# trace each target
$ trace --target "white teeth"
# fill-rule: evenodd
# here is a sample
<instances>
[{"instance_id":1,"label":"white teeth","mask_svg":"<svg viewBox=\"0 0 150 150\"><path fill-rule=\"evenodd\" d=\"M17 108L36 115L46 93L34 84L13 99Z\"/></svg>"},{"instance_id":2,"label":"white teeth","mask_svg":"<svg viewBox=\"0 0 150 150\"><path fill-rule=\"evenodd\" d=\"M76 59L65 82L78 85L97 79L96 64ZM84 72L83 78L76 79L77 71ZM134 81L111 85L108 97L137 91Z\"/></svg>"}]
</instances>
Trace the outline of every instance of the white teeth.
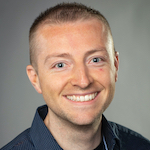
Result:
<instances>
[{"instance_id":1,"label":"white teeth","mask_svg":"<svg viewBox=\"0 0 150 150\"><path fill-rule=\"evenodd\" d=\"M80 101L80 98L78 97L75 99L78 101Z\"/></svg>"},{"instance_id":2,"label":"white teeth","mask_svg":"<svg viewBox=\"0 0 150 150\"><path fill-rule=\"evenodd\" d=\"M85 97L85 101L86 101L90 98L89 97L87 94Z\"/></svg>"},{"instance_id":3,"label":"white teeth","mask_svg":"<svg viewBox=\"0 0 150 150\"><path fill-rule=\"evenodd\" d=\"M81 101L79 102L89 101L93 99L97 96L97 92L95 93L83 96L76 96L74 95L70 96L66 96L67 98L73 101Z\"/></svg>"},{"instance_id":4,"label":"white teeth","mask_svg":"<svg viewBox=\"0 0 150 150\"><path fill-rule=\"evenodd\" d=\"M80 100L83 101L84 101L85 97L84 99L84 96L80 96Z\"/></svg>"},{"instance_id":5,"label":"white teeth","mask_svg":"<svg viewBox=\"0 0 150 150\"><path fill-rule=\"evenodd\" d=\"M76 101L76 98L74 94L72 99L75 101Z\"/></svg>"}]
</instances>

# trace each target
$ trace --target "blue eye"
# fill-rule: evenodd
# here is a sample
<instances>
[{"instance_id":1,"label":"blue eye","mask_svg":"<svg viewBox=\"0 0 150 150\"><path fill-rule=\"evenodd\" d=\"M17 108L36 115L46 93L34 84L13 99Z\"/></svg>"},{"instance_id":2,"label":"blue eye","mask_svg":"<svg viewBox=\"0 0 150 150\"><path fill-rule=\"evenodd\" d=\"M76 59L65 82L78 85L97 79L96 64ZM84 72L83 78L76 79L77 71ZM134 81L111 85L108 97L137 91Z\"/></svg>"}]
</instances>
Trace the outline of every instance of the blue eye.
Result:
<instances>
[{"instance_id":1,"label":"blue eye","mask_svg":"<svg viewBox=\"0 0 150 150\"><path fill-rule=\"evenodd\" d=\"M62 68L66 65L63 63L59 63L55 65L57 66L55 67L60 68Z\"/></svg>"},{"instance_id":2,"label":"blue eye","mask_svg":"<svg viewBox=\"0 0 150 150\"><path fill-rule=\"evenodd\" d=\"M95 62L100 62L101 60L101 58L93 58L92 61Z\"/></svg>"}]
</instances>

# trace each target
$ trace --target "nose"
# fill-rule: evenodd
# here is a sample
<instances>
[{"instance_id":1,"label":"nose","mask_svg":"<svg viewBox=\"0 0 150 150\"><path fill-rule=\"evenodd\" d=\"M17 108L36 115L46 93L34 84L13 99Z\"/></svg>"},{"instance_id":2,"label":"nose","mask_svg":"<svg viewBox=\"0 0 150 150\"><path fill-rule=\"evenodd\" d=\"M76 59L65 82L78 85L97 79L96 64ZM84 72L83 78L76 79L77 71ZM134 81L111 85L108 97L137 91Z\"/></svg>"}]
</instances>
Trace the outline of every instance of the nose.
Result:
<instances>
[{"instance_id":1,"label":"nose","mask_svg":"<svg viewBox=\"0 0 150 150\"><path fill-rule=\"evenodd\" d=\"M74 68L74 70L72 74L71 83L73 86L77 86L83 89L88 88L86 87L90 87L88 86L93 82L93 78L90 76L88 68L86 68L86 66L80 64L78 67Z\"/></svg>"}]
</instances>

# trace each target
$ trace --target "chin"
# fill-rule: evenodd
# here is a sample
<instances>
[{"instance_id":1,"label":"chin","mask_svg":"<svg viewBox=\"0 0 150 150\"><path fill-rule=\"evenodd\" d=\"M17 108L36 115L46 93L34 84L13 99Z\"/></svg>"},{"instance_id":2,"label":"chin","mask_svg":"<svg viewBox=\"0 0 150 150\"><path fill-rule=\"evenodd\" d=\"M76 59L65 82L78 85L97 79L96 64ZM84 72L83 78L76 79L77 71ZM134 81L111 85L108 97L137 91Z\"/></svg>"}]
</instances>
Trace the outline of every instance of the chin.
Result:
<instances>
[{"instance_id":1,"label":"chin","mask_svg":"<svg viewBox=\"0 0 150 150\"><path fill-rule=\"evenodd\" d=\"M81 115L78 117L72 119L69 121L73 123L72 124L80 126L87 126L92 125L96 123L96 124L100 124L101 120L101 116L103 115L99 114L97 115L92 117L91 115L91 117L87 116L83 116Z\"/></svg>"}]
</instances>

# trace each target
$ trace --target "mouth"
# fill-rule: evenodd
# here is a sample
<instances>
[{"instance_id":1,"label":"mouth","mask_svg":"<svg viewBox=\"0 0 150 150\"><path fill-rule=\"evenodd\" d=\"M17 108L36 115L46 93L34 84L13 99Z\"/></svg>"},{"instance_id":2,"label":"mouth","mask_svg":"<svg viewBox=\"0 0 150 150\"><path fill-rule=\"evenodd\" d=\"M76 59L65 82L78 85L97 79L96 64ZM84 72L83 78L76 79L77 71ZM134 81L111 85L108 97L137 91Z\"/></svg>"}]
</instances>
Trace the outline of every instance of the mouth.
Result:
<instances>
[{"instance_id":1,"label":"mouth","mask_svg":"<svg viewBox=\"0 0 150 150\"><path fill-rule=\"evenodd\" d=\"M98 92L96 92L94 93L80 96L76 95L72 95L66 96L66 98L72 101L81 102L91 101L92 100L97 96Z\"/></svg>"}]
</instances>

